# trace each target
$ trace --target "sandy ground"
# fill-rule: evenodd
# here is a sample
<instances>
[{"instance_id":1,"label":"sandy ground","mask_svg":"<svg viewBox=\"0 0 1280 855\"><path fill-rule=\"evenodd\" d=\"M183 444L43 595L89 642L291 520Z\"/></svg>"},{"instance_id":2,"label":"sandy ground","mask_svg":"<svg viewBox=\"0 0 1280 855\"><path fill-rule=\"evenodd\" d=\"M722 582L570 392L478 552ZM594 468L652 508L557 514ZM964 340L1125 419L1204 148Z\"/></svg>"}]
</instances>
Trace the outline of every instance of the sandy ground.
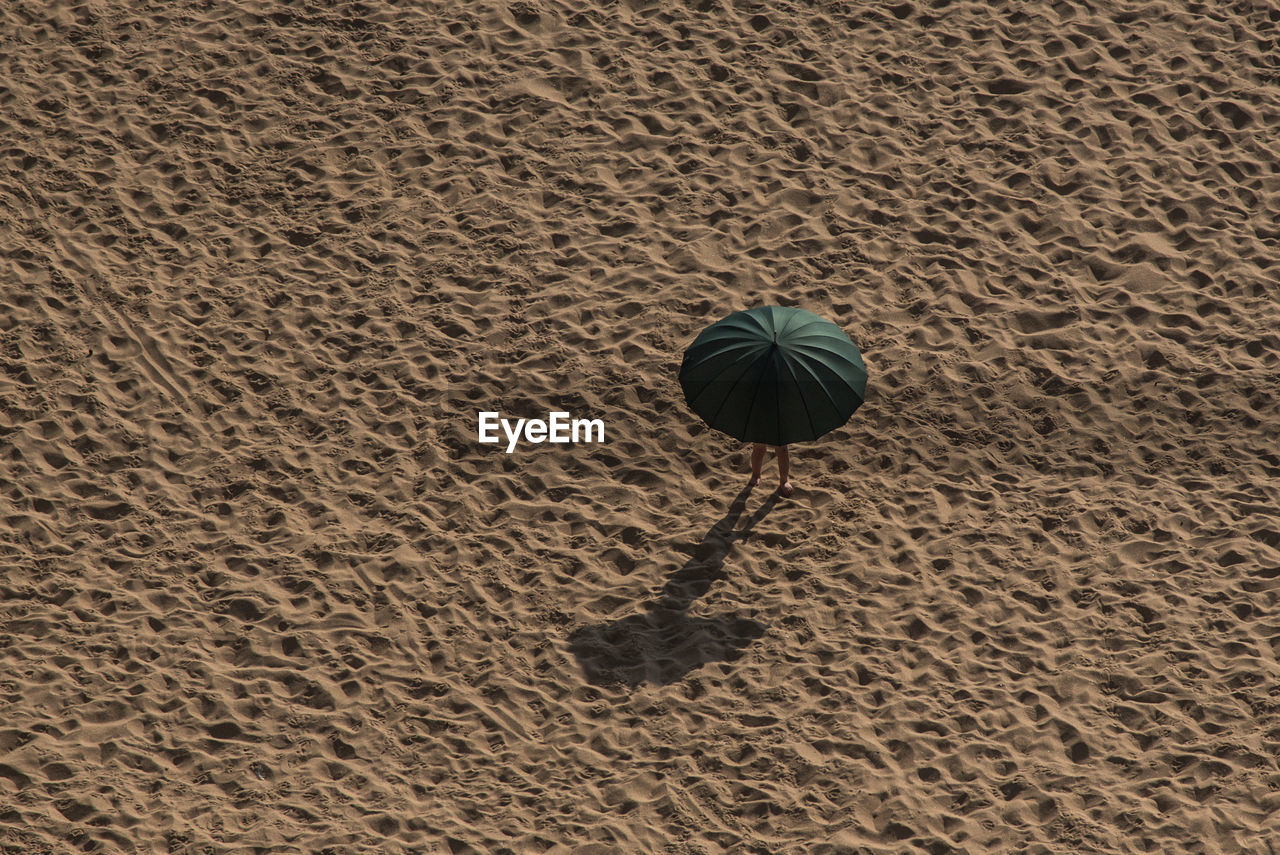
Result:
<instances>
[{"instance_id":1,"label":"sandy ground","mask_svg":"<svg viewBox=\"0 0 1280 855\"><path fill-rule=\"evenodd\" d=\"M284 853L1280 853L1280 407L1280 17L1270 3L971 2L691 4L143 2L0 2L0 853ZM870 400L845 427L795 452L796 495L745 494L746 448L706 429L685 408L675 376L683 349L706 323L760 302L802 306L838 321L865 350ZM475 441L478 410L529 418L557 409L606 421L605 444L502 449Z\"/></svg>"}]
</instances>

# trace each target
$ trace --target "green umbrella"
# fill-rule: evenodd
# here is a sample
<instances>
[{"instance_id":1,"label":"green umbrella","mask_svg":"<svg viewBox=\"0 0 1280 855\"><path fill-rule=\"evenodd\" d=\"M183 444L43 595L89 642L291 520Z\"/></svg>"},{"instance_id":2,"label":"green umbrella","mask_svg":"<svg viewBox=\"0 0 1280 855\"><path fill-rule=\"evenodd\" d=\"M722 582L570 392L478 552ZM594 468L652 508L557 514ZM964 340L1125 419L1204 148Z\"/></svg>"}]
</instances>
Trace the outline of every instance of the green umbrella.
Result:
<instances>
[{"instance_id":1,"label":"green umbrella","mask_svg":"<svg viewBox=\"0 0 1280 855\"><path fill-rule=\"evenodd\" d=\"M768 306L736 312L706 328L685 352L679 378L687 404L712 427L738 439L777 446L812 440L844 424L865 399L867 372L858 348L837 325L800 308Z\"/></svg>"}]
</instances>

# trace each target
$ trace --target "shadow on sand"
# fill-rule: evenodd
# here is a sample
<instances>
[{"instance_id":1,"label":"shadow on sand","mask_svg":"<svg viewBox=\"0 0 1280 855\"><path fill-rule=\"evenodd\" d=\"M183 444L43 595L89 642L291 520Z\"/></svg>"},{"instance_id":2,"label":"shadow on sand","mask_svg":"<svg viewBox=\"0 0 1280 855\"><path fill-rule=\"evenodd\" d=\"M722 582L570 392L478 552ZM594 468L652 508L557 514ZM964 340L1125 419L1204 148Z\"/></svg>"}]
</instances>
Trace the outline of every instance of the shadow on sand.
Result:
<instances>
[{"instance_id":1,"label":"shadow on sand","mask_svg":"<svg viewBox=\"0 0 1280 855\"><path fill-rule=\"evenodd\" d=\"M750 489L745 487L734 500L726 516L714 525L694 550L693 557L668 580L658 598L644 605L645 611L613 622L579 628L569 637L570 647L589 682L599 685L623 683L634 686L647 680L661 685L678 681L690 671L706 663L734 660L756 639L763 635L765 626L753 620L737 617L695 618L687 615L688 608L718 580L725 578L724 561L735 542L744 539L778 502L776 491L739 529L734 529L745 508Z\"/></svg>"}]
</instances>

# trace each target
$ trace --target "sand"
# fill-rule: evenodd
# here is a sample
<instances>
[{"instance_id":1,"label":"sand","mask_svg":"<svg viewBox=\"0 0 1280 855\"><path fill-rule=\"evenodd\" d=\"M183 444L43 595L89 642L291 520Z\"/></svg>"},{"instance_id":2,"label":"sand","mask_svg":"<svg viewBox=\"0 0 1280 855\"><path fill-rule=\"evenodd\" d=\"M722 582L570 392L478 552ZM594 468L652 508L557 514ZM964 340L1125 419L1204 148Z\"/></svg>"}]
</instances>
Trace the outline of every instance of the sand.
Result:
<instances>
[{"instance_id":1,"label":"sand","mask_svg":"<svg viewBox=\"0 0 1280 855\"><path fill-rule=\"evenodd\" d=\"M1277 13L1265 3L960 2L662 3L201 2L3 3L0 31L0 853L1280 853L1280 411L1280 90ZM801 306L837 321L863 347L870 399L844 428L793 451L796 494L771 498L772 479L745 495L747 447L704 428L685 406L675 377L683 349L708 322L762 302ZM477 411L535 418L557 409L606 422L604 444L480 446Z\"/></svg>"}]
</instances>

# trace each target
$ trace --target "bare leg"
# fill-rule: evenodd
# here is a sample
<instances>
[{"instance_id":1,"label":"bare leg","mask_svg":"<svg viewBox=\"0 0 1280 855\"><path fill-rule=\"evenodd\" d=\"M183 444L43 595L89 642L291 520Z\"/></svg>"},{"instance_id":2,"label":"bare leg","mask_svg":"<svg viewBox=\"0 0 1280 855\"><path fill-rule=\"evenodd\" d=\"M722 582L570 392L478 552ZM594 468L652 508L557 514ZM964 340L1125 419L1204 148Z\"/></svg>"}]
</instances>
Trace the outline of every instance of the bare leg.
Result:
<instances>
[{"instance_id":1,"label":"bare leg","mask_svg":"<svg viewBox=\"0 0 1280 855\"><path fill-rule=\"evenodd\" d=\"M751 465L752 473L748 486L754 486L759 483L763 461L766 451L766 446L761 443L756 443L753 448L751 459Z\"/></svg>"},{"instance_id":2,"label":"bare leg","mask_svg":"<svg viewBox=\"0 0 1280 855\"><path fill-rule=\"evenodd\" d=\"M789 479L789 452L785 446L780 446L775 449L777 456L780 482L779 493L784 497L790 496L794 488Z\"/></svg>"}]
</instances>

